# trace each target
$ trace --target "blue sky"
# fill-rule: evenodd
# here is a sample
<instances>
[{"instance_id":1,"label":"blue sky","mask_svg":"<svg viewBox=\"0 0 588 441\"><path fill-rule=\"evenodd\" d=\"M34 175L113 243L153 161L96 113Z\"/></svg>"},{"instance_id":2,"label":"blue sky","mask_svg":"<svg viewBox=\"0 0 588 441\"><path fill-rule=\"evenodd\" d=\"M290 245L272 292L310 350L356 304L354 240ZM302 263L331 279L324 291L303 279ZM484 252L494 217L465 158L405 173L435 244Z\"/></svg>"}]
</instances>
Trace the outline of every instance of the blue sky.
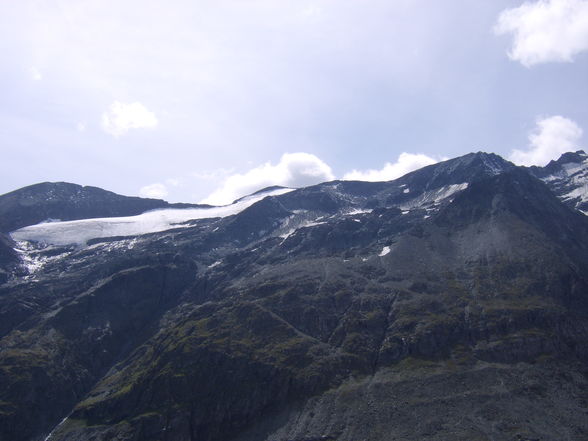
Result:
<instances>
[{"instance_id":1,"label":"blue sky","mask_svg":"<svg viewBox=\"0 0 588 441\"><path fill-rule=\"evenodd\" d=\"M492 151L521 164L543 164L567 150L587 147L588 107L588 0L509 1L505 0L328 0L142 1L80 0L64 1L0 0L0 91L0 144L3 166L0 194L40 181L65 181L102 187L122 194L160 197L173 201L223 203L267 185L299 186L336 178L386 180L438 160L479 150Z\"/></svg>"}]
</instances>

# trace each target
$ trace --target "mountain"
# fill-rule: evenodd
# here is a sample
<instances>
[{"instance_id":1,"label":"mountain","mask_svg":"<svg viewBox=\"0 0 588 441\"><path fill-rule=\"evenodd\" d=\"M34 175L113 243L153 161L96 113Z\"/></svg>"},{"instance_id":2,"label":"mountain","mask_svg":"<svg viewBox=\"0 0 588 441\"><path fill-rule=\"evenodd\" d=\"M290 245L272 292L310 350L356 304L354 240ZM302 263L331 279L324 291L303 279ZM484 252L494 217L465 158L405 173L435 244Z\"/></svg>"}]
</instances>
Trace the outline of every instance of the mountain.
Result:
<instances>
[{"instance_id":1,"label":"mountain","mask_svg":"<svg viewBox=\"0 0 588 441\"><path fill-rule=\"evenodd\" d=\"M84 186L62 182L53 183L45 182L26 187L0 196L0 233L7 233L28 225L36 224L43 221L80 219L136 215L149 210L172 207L181 208L194 207L194 204L170 204L162 200L122 196L96 187Z\"/></svg>"},{"instance_id":2,"label":"mountain","mask_svg":"<svg viewBox=\"0 0 588 441\"><path fill-rule=\"evenodd\" d=\"M224 207L163 209L155 223L152 212L121 219L101 218L24 226L11 234L16 243L7 245L22 263L0 285L0 441L142 440L267 441L370 440L585 440L588 436L588 219L553 186L552 171L517 167L496 155L479 152L429 166L389 182L334 181L299 189L271 188Z\"/></svg>"},{"instance_id":3,"label":"mountain","mask_svg":"<svg viewBox=\"0 0 588 441\"><path fill-rule=\"evenodd\" d=\"M588 155L582 150L574 152L570 152L563 154L557 161L551 161L546 167L530 167L530 172L535 176L542 180L551 188L553 192L569 206L584 212L588 212Z\"/></svg>"}]
</instances>

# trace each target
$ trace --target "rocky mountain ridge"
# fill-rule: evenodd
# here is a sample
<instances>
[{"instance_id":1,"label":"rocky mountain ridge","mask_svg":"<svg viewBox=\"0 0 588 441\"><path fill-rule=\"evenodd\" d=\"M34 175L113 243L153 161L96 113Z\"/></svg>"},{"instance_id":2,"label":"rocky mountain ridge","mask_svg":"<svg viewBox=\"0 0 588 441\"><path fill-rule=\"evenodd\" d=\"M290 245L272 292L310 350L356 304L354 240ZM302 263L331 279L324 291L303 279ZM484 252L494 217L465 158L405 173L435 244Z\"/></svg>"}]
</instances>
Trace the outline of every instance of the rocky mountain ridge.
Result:
<instances>
[{"instance_id":1,"label":"rocky mountain ridge","mask_svg":"<svg viewBox=\"0 0 588 441\"><path fill-rule=\"evenodd\" d=\"M557 161L552 161L544 167L531 167L530 172L535 176L544 181L556 195L568 205L583 212L588 212L588 155L582 150L574 152L570 152L563 154Z\"/></svg>"},{"instance_id":2,"label":"rocky mountain ridge","mask_svg":"<svg viewBox=\"0 0 588 441\"><path fill-rule=\"evenodd\" d=\"M149 210L172 207L177 208L200 207L194 204L171 204L162 200L123 196L96 187L86 186L62 182L44 182L19 189L0 196L0 233L7 233L26 226L48 221L61 221L101 217L130 216L142 213Z\"/></svg>"},{"instance_id":3,"label":"rocky mountain ridge","mask_svg":"<svg viewBox=\"0 0 588 441\"><path fill-rule=\"evenodd\" d=\"M335 181L251 200L234 213L173 223L169 229L122 237L97 237L80 244L50 243L57 226L44 225L46 243L26 242L26 227L14 247L22 264L0 287L0 440L7 440L291 440L300 441L329 440L583 440L588 436L588 219L558 189L567 175L572 185L578 185L578 171L568 175L558 172L570 163L579 164L581 153L565 156L544 170L519 168L495 155L478 152L427 167L390 182Z\"/></svg>"}]
</instances>

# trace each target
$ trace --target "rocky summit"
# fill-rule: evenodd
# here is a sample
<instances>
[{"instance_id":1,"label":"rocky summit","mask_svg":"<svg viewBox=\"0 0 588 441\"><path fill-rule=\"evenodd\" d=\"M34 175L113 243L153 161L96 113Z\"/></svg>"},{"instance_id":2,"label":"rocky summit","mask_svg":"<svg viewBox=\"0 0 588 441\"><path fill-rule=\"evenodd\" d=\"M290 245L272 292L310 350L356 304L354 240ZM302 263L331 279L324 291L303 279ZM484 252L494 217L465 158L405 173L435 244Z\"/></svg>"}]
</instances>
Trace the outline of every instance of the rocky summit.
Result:
<instances>
[{"instance_id":1,"label":"rocky summit","mask_svg":"<svg viewBox=\"0 0 588 441\"><path fill-rule=\"evenodd\" d=\"M223 207L171 205L162 201L128 198L99 189L61 183L37 184L0 197L0 441L335 441L439 440L552 441L588 439L588 216L588 157L582 151L568 153L544 167L520 168L496 155L479 152L431 165L389 182L334 181L300 189L268 188Z\"/></svg>"}]
</instances>

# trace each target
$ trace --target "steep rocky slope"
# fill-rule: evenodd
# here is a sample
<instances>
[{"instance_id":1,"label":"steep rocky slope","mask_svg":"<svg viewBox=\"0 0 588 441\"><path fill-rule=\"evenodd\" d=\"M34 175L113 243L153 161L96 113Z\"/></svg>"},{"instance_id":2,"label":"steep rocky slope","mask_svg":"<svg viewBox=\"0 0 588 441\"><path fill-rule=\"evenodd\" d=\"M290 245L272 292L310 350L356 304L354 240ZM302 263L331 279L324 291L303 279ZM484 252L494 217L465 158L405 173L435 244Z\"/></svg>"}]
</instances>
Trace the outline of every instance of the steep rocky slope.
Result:
<instances>
[{"instance_id":1,"label":"steep rocky slope","mask_svg":"<svg viewBox=\"0 0 588 441\"><path fill-rule=\"evenodd\" d=\"M8 280L10 273L16 269L20 262L17 253L14 248L14 244L10 237L1 233L0 234L0 284L4 283Z\"/></svg>"},{"instance_id":2,"label":"steep rocky slope","mask_svg":"<svg viewBox=\"0 0 588 441\"><path fill-rule=\"evenodd\" d=\"M560 201L543 181L494 155L476 153L428 167L387 183L331 182L268 197L231 216L197 219L169 230L131 237L99 238L84 245L17 243L19 254L29 264L0 287L0 440L297 440L582 440L588 438L588 218Z\"/></svg>"}]
</instances>

